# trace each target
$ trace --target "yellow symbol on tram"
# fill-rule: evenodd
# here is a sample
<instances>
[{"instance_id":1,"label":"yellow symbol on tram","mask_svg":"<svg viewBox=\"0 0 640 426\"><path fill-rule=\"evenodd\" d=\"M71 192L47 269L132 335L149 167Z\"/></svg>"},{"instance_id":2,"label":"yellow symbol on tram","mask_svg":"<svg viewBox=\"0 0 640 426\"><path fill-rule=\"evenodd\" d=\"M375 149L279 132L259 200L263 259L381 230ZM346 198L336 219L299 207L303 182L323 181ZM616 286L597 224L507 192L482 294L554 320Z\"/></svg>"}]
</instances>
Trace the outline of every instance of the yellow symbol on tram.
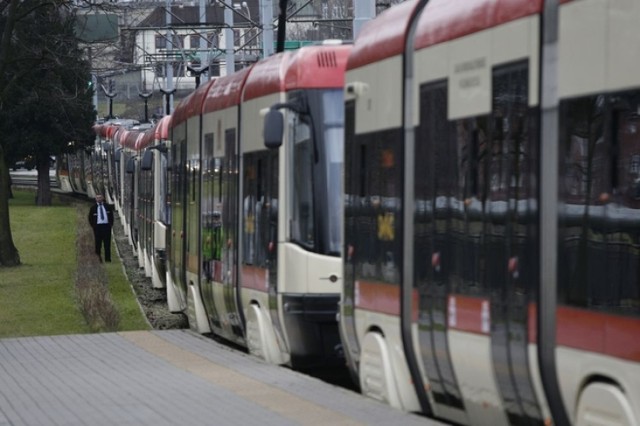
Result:
<instances>
[{"instance_id":1,"label":"yellow symbol on tram","mask_svg":"<svg viewBox=\"0 0 640 426\"><path fill-rule=\"evenodd\" d=\"M254 215L250 214L246 216L245 223L245 233L249 234L253 234L255 231L255 219Z\"/></svg>"},{"instance_id":2,"label":"yellow symbol on tram","mask_svg":"<svg viewBox=\"0 0 640 426\"><path fill-rule=\"evenodd\" d=\"M394 234L394 216L392 212L387 212L378 216L378 239L385 241L393 241L395 237Z\"/></svg>"}]
</instances>

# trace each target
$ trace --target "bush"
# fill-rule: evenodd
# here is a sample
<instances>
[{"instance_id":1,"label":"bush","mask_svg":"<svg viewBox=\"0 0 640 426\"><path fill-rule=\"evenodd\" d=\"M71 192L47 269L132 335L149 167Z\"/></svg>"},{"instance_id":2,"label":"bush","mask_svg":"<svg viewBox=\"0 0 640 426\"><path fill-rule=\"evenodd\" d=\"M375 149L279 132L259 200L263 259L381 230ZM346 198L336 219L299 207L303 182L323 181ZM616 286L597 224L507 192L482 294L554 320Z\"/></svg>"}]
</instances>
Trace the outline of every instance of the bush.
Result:
<instances>
[{"instance_id":1,"label":"bush","mask_svg":"<svg viewBox=\"0 0 640 426\"><path fill-rule=\"evenodd\" d=\"M108 280L106 270L95 254L93 233L86 219L85 206L78 206L78 223L76 245L77 243L77 270L75 284L76 295L79 308L92 332L105 331L118 331L120 316L117 308L113 302L108 287Z\"/></svg>"}]
</instances>

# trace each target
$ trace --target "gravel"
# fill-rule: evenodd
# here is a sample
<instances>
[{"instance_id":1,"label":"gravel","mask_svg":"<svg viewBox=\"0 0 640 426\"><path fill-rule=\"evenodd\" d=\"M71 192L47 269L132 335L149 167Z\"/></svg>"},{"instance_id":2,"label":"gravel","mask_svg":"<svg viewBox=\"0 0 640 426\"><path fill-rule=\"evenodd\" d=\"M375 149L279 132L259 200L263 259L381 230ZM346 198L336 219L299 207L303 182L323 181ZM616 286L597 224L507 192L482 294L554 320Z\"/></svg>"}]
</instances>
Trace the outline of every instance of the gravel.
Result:
<instances>
[{"instance_id":1,"label":"gravel","mask_svg":"<svg viewBox=\"0 0 640 426\"><path fill-rule=\"evenodd\" d=\"M140 305L152 327L159 330L188 328L188 324L187 317L181 313L171 313L168 309L166 293L166 289L159 289L153 288L151 278L145 276L144 269L139 268L137 257L125 234L122 224L117 220L113 228L113 236L125 271L131 285L137 296Z\"/></svg>"},{"instance_id":2,"label":"gravel","mask_svg":"<svg viewBox=\"0 0 640 426\"><path fill-rule=\"evenodd\" d=\"M188 321L186 315L169 312L167 304L166 289L156 289L152 287L151 278L145 276L143 269L139 268L137 258L127 238L124 234L124 230L120 221L116 221L113 230L113 236L128 279L137 296L139 303L152 327L156 329L179 329L188 328ZM327 367L304 369L305 373L324 381L348 389L357 390L345 365L338 366L333 365ZM239 347L212 334L207 334L207 336L235 350L247 352L245 348Z\"/></svg>"}]
</instances>

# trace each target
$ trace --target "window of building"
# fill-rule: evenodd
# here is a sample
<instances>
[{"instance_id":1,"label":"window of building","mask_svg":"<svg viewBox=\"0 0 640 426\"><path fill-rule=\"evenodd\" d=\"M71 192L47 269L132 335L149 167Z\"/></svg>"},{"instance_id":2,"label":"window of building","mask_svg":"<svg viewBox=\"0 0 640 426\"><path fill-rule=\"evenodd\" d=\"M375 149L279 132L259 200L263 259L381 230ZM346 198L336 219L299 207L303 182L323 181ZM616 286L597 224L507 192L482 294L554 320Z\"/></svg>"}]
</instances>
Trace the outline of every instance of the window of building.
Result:
<instances>
[{"instance_id":1,"label":"window of building","mask_svg":"<svg viewBox=\"0 0 640 426\"><path fill-rule=\"evenodd\" d=\"M155 45L156 49L165 49L166 47L166 38L162 35L156 35L155 38Z\"/></svg>"}]
</instances>

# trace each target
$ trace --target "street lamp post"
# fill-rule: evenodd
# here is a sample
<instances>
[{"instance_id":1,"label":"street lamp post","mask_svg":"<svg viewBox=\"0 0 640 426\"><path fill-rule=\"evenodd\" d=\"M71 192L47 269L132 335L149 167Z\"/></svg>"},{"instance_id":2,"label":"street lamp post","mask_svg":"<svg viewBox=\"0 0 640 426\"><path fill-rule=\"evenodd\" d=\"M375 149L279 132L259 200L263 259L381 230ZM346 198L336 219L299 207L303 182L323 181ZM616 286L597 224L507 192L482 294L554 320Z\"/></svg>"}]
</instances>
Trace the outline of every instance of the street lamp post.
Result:
<instances>
[{"instance_id":1,"label":"street lamp post","mask_svg":"<svg viewBox=\"0 0 640 426\"><path fill-rule=\"evenodd\" d=\"M187 65L187 70L191 72L194 75L195 79L195 84L196 88L198 88L200 84L201 80L201 75L209 70L209 65L207 65L200 67L196 68L191 65Z\"/></svg>"},{"instance_id":2,"label":"street lamp post","mask_svg":"<svg viewBox=\"0 0 640 426\"><path fill-rule=\"evenodd\" d=\"M148 99L152 96L152 92L148 92L144 93L140 92L139 95L144 101L144 121L145 123L149 122L148 117Z\"/></svg>"},{"instance_id":3,"label":"street lamp post","mask_svg":"<svg viewBox=\"0 0 640 426\"><path fill-rule=\"evenodd\" d=\"M107 118L109 119L113 119L113 98L118 94L112 91L108 91L104 86L105 85L101 85L101 87L105 95L109 100L109 113ZM112 86L112 84L109 85Z\"/></svg>"},{"instance_id":4,"label":"street lamp post","mask_svg":"<svg viewBox=\"0 0 640 426\"><path fill-rule=\"evenodd\" d=\"M161 88L160 90L163 94L165 96L166 106L165 115L170 115L171 113L171 96L175 93L176 89L174 88L170 90L165 90Z\"/></svg>"}]
</instances>

